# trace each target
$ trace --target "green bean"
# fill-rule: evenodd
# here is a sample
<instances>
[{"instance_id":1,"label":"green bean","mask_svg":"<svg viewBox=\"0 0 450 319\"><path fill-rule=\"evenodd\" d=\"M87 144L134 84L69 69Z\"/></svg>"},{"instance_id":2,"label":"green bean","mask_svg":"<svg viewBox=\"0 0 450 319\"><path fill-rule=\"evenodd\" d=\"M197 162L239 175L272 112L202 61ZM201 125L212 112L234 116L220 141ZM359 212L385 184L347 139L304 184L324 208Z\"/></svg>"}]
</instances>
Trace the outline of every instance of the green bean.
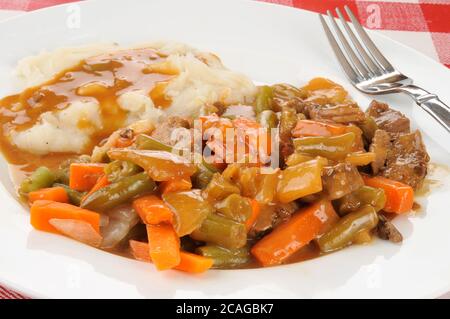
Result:
<instances>
[{"instance_id":1,"label":"green bean","mask_svg":"<svg viewBox=\"0 0 450 319\"><path fill-rule=\"evenodd\" d=\"M119 180L124 177L133 175L138 173L141 171L140 167L133 163L128 161L125 161L115 160L106 165L105 170L105 172L108 178L109 182L115 182Z\"/></svg>"},{"instance_id":2,"label":"green bean","mask_svg":"<svg viewBox=\"0 0 450 319\"><path fill-rule=\"evenodd\" d=\"M249 199L241 196L237 194L231 194L223 200L216 204L216 209L224 216L233 220L237 222L244 223L248 220L252 212L252 208Z\"/></svg>"},{"instance_id":3,"label":"green bean","mask_svg":"<svg viewBox=\"0 0 450 319\"><path fill-rule=\"evenodd\" d=\"M316 156L322 156L332 160L340 160L345 158L347 154L351 152L353 144L355 139L355 135L352 131L344 134L330 137L322 137L318 136L298 138L294 139L294 145L297 152L310 154Z\"/></svg>"},{"instance_id":4,"label":"green bean","mask_svg":"<svg viewBox=\"0 0 450 319\"><path fill-rule=\"evenodd\" d=\"M351 244L358 233L370 230L377 226L378 222L378 217L377 213L373 207L368 205L363 207L358 210L343 217L326 233L317 240L318 246L322 252L330 252L341 249Z\"/></svg>"},{"instance_id":5,"label":"green bean","mask_svg":"<svg viewBox=\"0 0 450 319\"><path fill-rule=\"evenodd\" d=\"M230 249L235 249L244 247L246 245L247 237L247 233L245 225L215 214L211 214L203 221L202 225L191 233L191 238L209 243L214 244Z\"/></svg>"},{"instance_id":6,"label":"green bean","mask_svg":"<svg viewBox=\"0 0 450 319\"><path fill-rule=\"evenodd\" d=\"M86 194L86 192L79 192L70 188L69 186L64 184L58 183L54 183L53 186L56 187L61 187L65 189L69 199L70 203L71 203L79 207L82 200L82 199Z\"/></svg>"},{"instance_id":7,"label":"green bean","mask_svg":"<svg viewBox=\"0 0 450 319\"><path fill-rule=\"evenodd\" d=\"M211 245L206 245L208 246L203 246L196 249L197 253L205 257L213 259L213 268L223 269L230 268L235 268L244 265L250 261L250 252L247 246L237 249L227 249L219 246Z\"/></svg>"},{"instance_id":8,"label":"green bean","mask_svg":"<svg viewBox=\"0 0 450 319\"><path fill-rule=\"evenodd\" d=\"M367 186L362 186L357 190L345 196L338 200L338 208L340 214L346 214L350 212L358 209L362 206L369 205L373 206L377 212L384 208L386 201L386 197L385 193L383 189L375 188Z\"/></svg>"},{"instance_id":9,"label":"green bean","mask_svg":"<svg viewBox=\"0 0 450 319\"><path fill-rule=\"evenodd\" d=\"M155 191L156 185L153 180L150 179L146 172L142 172L132 176L126 177L118 181L98 190L87 197L82 203L81 207L96 211L105 211L124 203L141 194Z\"/></svg>"},{"instance_id":10,"label":"green bean","mask_svg":"<svg viewBox=\"0 0 450 319\"><path fill-rule=\"evenodd\" d=\"M275 112L271 110L265 110L261 112L258 117L258 120L262 127L269 129L274 128L276 128L278 124L278 118Z\"/></svg>"},{"instance_id":11,"label":"green bean","mask_svg":"<svg viewBox=\"0 0 450 319\"><path fill-rule=\"evenodd\" d=\"M271 110L271 106L273 94L273 89L269 86L261 86L258 88L258 92L256 96L255 106L255 110L256 114L258 114L265 110Z\"/></svg>"},{"instance_id":12,"label":"green bean","mask_svg":"<svg viewBox=\"0 0 450 319\"><path fill-rule=\"evenodd\" d=\"M40 189L50 187L54 182L56 178L54 173L50 171L47 167L42 166L38 168L28 177L21 182L19 189L19 193L22 195L28 194L29 192L36 191Z\"/></svg>"},{"instance_id":13,"label":"green bean","mask_svg":"<svg viewBox=\"0 0 450 319\"><path fill-rule=\"evenodd\" d=\"M239 187L233 184L229 181L224 178L221 174L215 173L212 178L210 182L205 189L204 193L207 198L212 201L221 200L234 193L237 194L241 193Z\"/></svg>"}]
</instances>

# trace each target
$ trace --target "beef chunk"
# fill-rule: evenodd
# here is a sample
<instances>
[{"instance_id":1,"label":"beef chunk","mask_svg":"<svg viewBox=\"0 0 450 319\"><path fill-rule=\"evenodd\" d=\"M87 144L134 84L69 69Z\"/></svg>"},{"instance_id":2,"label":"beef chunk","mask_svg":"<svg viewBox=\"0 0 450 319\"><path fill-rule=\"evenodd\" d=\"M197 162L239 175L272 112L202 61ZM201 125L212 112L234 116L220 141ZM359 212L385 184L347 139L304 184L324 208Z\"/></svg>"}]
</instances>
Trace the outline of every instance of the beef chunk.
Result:
<instances>
[{"instance_id":1,"label":"beef chunk","mask_svg":"<svg viewBox=\"0 0 450 319\"><path fill-rule=\"evenodd\" d=\"M356 167L348 163L340 163L334 166L324 168L324 172L322 177L323 187L329 199L332 200L340 198L356 190L365 184L364 183L363 180Z\"/></svg>"},{"instance_id":2,"label":"beef chunk","mask_svg":"<svg viewBox=\"0 0 450 319\"><path fill-rule=\"evenodd\" d=\"M374 174L378 174L379 170L383 168L385 164L387 157L388 151L391 145L391 140L390 135L385 131L379 129L375 131L372 141L368 151L375 153L375 160L371 164L372 170Z\"/></svg>"},{"instance_id":3,"label":"beef chunk","mask_svg":"<svg viewBox=\"0 0 450 319\"><path fill-rule=\"evenodd\" d=\"M154 131L152 132L151 136L162 143L174 146L177 140L172 139L172 133L174 129L181 128L189 129L191 127L191 123L190 119L183 118L175 116L172 116L163 121L162 123L158 124Z\"/></svg>"},{"instance_id":4,"label":"beef chunk","mask_svg":"<svg viewBox=\"0 0 450 319\"><path fill-rule=\"evenodd\" d=\"M308 115L312 120L323 121L330 121L336 123L348 124L351 123L361 123L365 121L365 114L356 104L352 103L350 104L326 105L310 105L307 107Z\"/></svg>"},{"instance_id":5,"label":"beef chunk","mask_svg":"<svg viewBox=\"0 0 450 319\"><path fill-rule=\"evenodd\" d=\"M375 231L378 237L382 239L392 241L390 242L398 243L402 242L403 238L401 234L391 222L386 219L382 214L379 214L379 221L377 227Z\"/></svg>"},{"instance_id":6,"label":"beef chunk","mask_svg":"<svg viewBox=\"0 0 450 319\"><path fill-rule=\"evenodd\" d=\"M367 113L370 116L375 119L375 121L378 127L379 128L391 133L410 133L410 123L409 119L399 112L395 110L390 109L389 105L384 103L373 100L369 106Z\"/></svg>"},{"instance_id":7,"label":"beef chunk","mask_svg":"<svg viewBox=\"0 0 450 319\"><path fill-rule=\"evenodd\" d=\"M254 237L259 235L271 229L288 220L294 212L298 210L298 206L295 202L291 202L291 203L271 205L262 205L260 213L250 233L250 237Z\"/></svg>"},{"instance_id":8,"label":"beef chunk","mask_svg":"<svg viewBox=\"0 0 450 319\"><path fill-rule=\"evenodd\" d=\"M418 130L412 133L393 135L392 147L388 151L386 165L381 171L380 174L385 177L402 182L416 189L422 184L427 172L427 163L429 162L429 158L422 140L421 134Z\"/></svg>"}]
</instances>

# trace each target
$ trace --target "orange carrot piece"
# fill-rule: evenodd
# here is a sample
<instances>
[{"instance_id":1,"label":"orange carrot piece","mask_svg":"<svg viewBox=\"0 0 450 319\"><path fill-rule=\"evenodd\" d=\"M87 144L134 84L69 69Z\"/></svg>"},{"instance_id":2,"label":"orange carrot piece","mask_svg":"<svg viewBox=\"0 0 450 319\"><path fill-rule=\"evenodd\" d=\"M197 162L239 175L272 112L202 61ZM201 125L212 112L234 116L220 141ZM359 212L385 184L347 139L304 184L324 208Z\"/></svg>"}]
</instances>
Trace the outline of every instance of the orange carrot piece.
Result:
<instances>
[{"instance_id":1,"label":"orange carrot piece","mask_svg":"<svg viewBox=\"0 0 450 319\"><path fill-rule=\"evenodd\" d=\"M98 190L109 185L110 183L107 176L105 175L104 175L99 178L98 179L96 183L92 188L83 198L83 200Z\"/></svg>"},{"instance_id":2,"label":"orange carrot piece","mask_svg":"<svg viewBox=\"0 0 450 319\"><path fill-rule=\"evenodd\" d=\"M182 191L189 190L192 188L192 184L190 178L188 177L189 178L176 179L168 181L161 182L160 186L161 194L165 194L171 192Z\"/></svg>"},{"instance_id":3,"label":"orange carrot piece","mask_svg":"<svg viewBox=\"0 0 450 319\"><path fill-rule=\"evenodd\" d=\"M133 207L139 215L145 224L155 225L159 224L163 222L167 222L171 224L173 221L173 213L171 210L161 199L154 195L147 195L139 198L133 201Z\"/></svg>"},{"instance_id":4,"label":"orange carrot piece","mask_svg":"<svg viewBox=\"0 0 450 319\"><path fill-rule=\"evenodd\" d=\"M180 254L180 240L172 225L168 224L161 224L159 225L147 225L147 232L149 244L150 255L153 262L158 270L164 270L173 268L180 264L181 259Z\"/></svg>"},{"instance_id":5,"label":"orange carrot piece","mask_svg":"<svg viewBox=\"0 0 450 319\"><path fill-rule=\"evenodd\" d=\"M311 241L322 234L334 224L339 218L334 210L330 201L320 201L307 207L301 209L289 220L285 223L280 225L254 245L251 250L252 253L263 266L267 266L280 264L293 254L306 245Z\"/></svg>"},{"instance_id":6,"label":"orange carrot piece","mask_svg":"<svg viewBox=\"0 0 450 319\"><path fill-rule=\"evenodd\" d=\"M200 273L205 271L212 267L213 263L213 259L182 251L180 253L180 264L174 267L174 269L191 273ZM129 242L132 253L135 259L142 261L148 262L152 262L150 254L149 244L140 241L130 240Z\"/></svg>"},{"instance_id":7,"label":"orange carrot piece","mask_svg":"<svg viewBox=\"0 0 450 319\"><path fill-rule=\"evenodd\" d=\"M30 211L30 223L35 229L60 234L58 230L49 223L49 219L70 219L88 222L99 234L100 214L69 204L46 200L37 200L32 205Z\"/></svg>"},{"instance_id":8,"label":"orange carrot piece","mask_svg":"<svg viewBox=\"0 0 450 319\"><path fill-rule=\"evenodd\" d=\"M387 212L395 213L399 214L407 212L411 210L413 206L414 200L414 192L412 187L403 183L389 179L379 176L374 177L370 177L366 175L363 175L363 179L366 185L371 187L380 188L384 190L386 197L386 203L384 209Z\"/></svg>"},{"instance_id":9,"label":"orange carrot piece","mask_svg":"<svg viewBox=\"0 0 450 319\"><path fill-rule=\"evenodd\" d=\"M340 135L346 133L346 128L344 125L334 124L327 123L309 120L299 120L296 125L296 127L292 130L292 134L294 137L313 136L331 136Z\"/></svg>"},{"instance_id":10,"label":"orange carrot piece","mask_svg":"<svg viewBox=\"0 0 450 319\"><path fill-rule=\"evenodd\" d=\"M191 273L200 273L205 271L211 268L213 264L213 259L187 252L180 252L181 259L180 264L175 267L175 269Z\"/></svg>"},{"instance_id":11,"label":"orange carrot piece","mask_svg":"<svg viewBox=\"0 0 450 319\"><path fill-rule=\"evenodd\" d=\"M105 164L89 163L72 163L70 166L70 177L69 186L73 189L79 191L90 191L95 184L97 183L98 179L104 175L104 170Z\"/></svg>"},{"instance_id":12,"label":"orange carrot piece","mask_svg":"<svg viewBox=\"0 0 450 319\"><path fill-rule=\"evenodd\" d=\"M142 242L134 240L130 240L129 243L131 250L132 253L135 259L138 260L147 262L151 262L153 260L151 260L149 244L147 243Z\"/></svg>"},{"instance_id":13,"label":"orange carrot piece","mask_svg":"<svg viewBox=\"0 0 450 319\"><path fill-rule=\"evenodd\" d=\"M260 213L260 206L258 202L254 199L251 200L252 213L248 220L246 221L245 225L247 229L247 231L249 231L256 221Z\"/></svg>"},{"instance_id":14,"label":"orange carrot piece","mask_svg":"<svg viewBox=\"0 0 450 319\"><path fill-rule=\"evenodd\" d=\"M38 200L47 200L64 203L68 203L69 199L66 190L62 187L54 187L50 188L46 188L31 192L28 195L28 199L30 203L33 203Z\"/></svg>"}]
</instances>

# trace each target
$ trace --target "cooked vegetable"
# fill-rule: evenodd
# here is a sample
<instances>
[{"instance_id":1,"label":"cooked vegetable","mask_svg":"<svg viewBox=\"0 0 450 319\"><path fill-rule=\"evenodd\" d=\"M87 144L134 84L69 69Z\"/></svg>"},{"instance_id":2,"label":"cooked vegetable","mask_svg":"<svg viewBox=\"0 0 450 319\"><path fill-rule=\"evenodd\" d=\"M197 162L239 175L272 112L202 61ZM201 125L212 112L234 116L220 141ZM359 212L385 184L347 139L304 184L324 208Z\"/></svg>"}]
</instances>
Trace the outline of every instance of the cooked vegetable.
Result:
<instances>
[{"instance_id":1,"label":"cooked vegetable","mask_svg":"<svg viewBox=\"0 0 450 319\"><path fill-rule=\"evenodd\" d=\"M48 221L58 232L73 239L91 246L95 247L99 247L102 241L102 237L88 222L80 220L68 219L63 219L53 218Z\"/></svg>"},{"instance_id":2,"label":"cooked vegetable","mask_svg":"<svg viewBox=\"0 0 450 319\"><path fill-rule=\"evenodd\" d=\"M275 112L271 110L265 110L261 112L258 117L258 120L262 127L269 129L276 128L277 128L278 124L278 118Z\"/></svg>"},{"instance_id":3,"label":"cooked vegetable","mask_svg":"<svg viewBox=\"0 0 450 319\"><path fill-rule=\"evenodd\" d=\"M267 266L280 264L293 254L313 240L325 232L336 223L339 218L329 201L319 201L307 207L300 209L291 219L277 227L270 233L264 237L252 247L251 252L263 266Z\"/></svg>"},{"instance_id":4,"label":"cooked vegetable","mask_svg":"<svg viewBox=\"0 0 450 319\"><path fill-rule=\"evenodd\" d=\"M83 198L83 197L87 194L83 192L79 192L72 189L67 185L58 183L54 183L53 186L54 187L60 187L64 189L65 190L71 204L78 206L80 206L80 204Z\"/></svg>"},{"instance_id":5,"label":"cooked vegetable","mask_svg":"<svg viewBox=\"0 0 450 319\"><path fill-rule=\"evenodd\" d=\"M378 216L375 210L372 206L364 206L358 210L345 216L339 220L333 228L332 228L317 240L319 247L322 252L329 252L341 249L351 244L358 233L373 229L378 224Z\"/></svg>"},{"instance_id":6,"label":"cooked vegetable","mask_svg":"<svg viewBox=\"0 0 450 319\"><path fill-rule=\"evenodd\" d=\"M260 214L261 210L260 205L255 199L252 199L251 202L251 214L250 216L245 223L247 230L248 231L252 228Z\"/></svg>"},{"instance_id":7,"label":"cooked vegetable","mask_svg":"<svg viewBox=\"0 0 450 319\"><path fill-rule=\"evenodd\" d=\"M82 202L81 207L97 211L105 211L119 205L127 202L135 197L144 193L150 193L156 190L156 184L151 180L145 172L140 173L132 176L126 177L117 182L111 184L98 190L87 197Z\"/></svg>"},{"instance_id":8,"label":"cooked vegetable","mask_svg":"<svg viewBox=\"0 0 450 319\"><path fill-rule=\"evenodd\" d=\"M197 248L196 252L205 257L207 257L213 260L213 268L235 268L244 265L250 261L250 252L248 248L249 247L245 247L237 249L228 249L218 246L212 245L208 245Z\"/></svg>"},{"instance_id":9,"label":"cooked vegetable","mask_svg":"<svg viewBox=\"0 0 450 319\"><path fill-rule=\"evenodd\" d=\"M164 193L162 197L164 202L170 209L173 213L173 222L174 228L179 237L189 234L201 225L207 216L212 213L214 209L209 202L202 197L199 190L191 190L191 191Z\"/></svg>"},{"instance_id":10,"label":"cooked vegetable","mask_svg":"<svg viewBox=\"0 0 450 319\"><path fill-rule=\"evenodd\" d=\"M54 174L46 167L39 167L28 177L22 182L19 188L19 193L23 195L30 193L30 192L39 190L39 189L51 187L54 182L56 178Z\"/></svg>"},{"instance_id":11,"label":"cooked vegetable","mask_svg":"<svg viewBox=\"0 0 450 319\"><path fill-rule=\"evenodd\" d=\"M215 173L207 186L203 192L203 194L207 199L211 201L215 201L223 199L232 194L239 194L240 192L239 187L233 184L227 180L219 173Z\"/></svg>"},{"instance_id":12,"label":"cooked vegetable","mask_svg":"<svg viewBox=\"0 0 450 319\"><path fill-rule=\"evenodd\" d=\"M277 200L283 203L287 203L305 196L319 192L322 190L322 182L321 178L322 164L320 160L313 160L302 163L289 167L282 171L278 182L277 193Z\"/></svg>"},{"instance_id":13,"label":"cooked vegetable","mask_svg":"<svg viewBox=\"0 0 450 319\"><path fill-rule=\"evenodd\" d=\"M273 94L273 89L269 86L260 86L259 88L258 86L258 91L256 96L255 107L255 112L258 114L266 110L271 110L271 106Z\"/></svg>"},{"instance_id":14,"label":"cooked vegetable","mask_svg":"<svg viewBox=\"0 0 450 319\"><path fill-rule=\"evenodd\" d=\"M110 183L108 176L104 175L100 177L99 177L96 183L91 189L85 196L86 198L100 189L109 185Z\"/></svg>"},{"instance_id":15,"label":"cooked vegetable","mask_svg":"<svg viewBox=\"0 0 450 319\"><path fill-rule=\"evenodd\" d=\"M149 150L162 151L171 152L173 151L172 147L166 144L162 143L149 135L141 134L137 136L136 142L135 142L138 149L145 150Z\"/></svg>"},{"instance_id":16,"label":"cooked vegetable","mask_svg":"<svg viewBox=\"0 0 450 319\"><path fill-rule=\"evenodd\" d=\"M352 153L352 147L355 140L355 135L352 131L341 135L326 137L315 136L299 138L294 139L294 145L297 152L310 154L316 156L320 156L325 157L332 160L340 160L345 159L348 153Z\"/></svg>"},{"instance_id":17,"label":"cooked vegetable","mask_svg":"<svg viewBox=\"0 0 450 319\"><path fill-rule=\"evenodd\" d=\"M130 161L142 167L154 181L167 181L173 179L189 177L195 173L196 169L194 165L182 158L169 152L161 151L126 149L113 149L108 152L108 156L113 159Z\"/></svg>"},{"instance_id":18,"label":"cooked vegetable","mask_svg":"<svg viewBox=\"0 0 450 319\"><path fill-rule=\"evenodd\" d=\"M125 204L114 208L110 211L108 213L109 220L106 226L102 227L102 231L103 239L101 244L101 248L110 249L114 247L124 240L133 228L139 221L139 217L135 210L129 204Z\"/></svg>"},{"instance_id":19,"label":"cooked vegetable","mask_svg":"<svg viewBox=\"0 0 450 319\"><path fill-rule=\"evenodd\" d=\"M72 163L70 166L70 182L69 186L73 189L79 191L90 191L96 183L100 177L104 176L104 164L90 163Z\"/></svg>"},{"instance_id":20,"label":"cooked vegetable","mask_svg":"<svg viewBox=\"0 0 450 319\"><path fill-rule=\"evenodd\" d=\"M162 194L168 193L171 192L184 191L189 190L192 188L192 184L190 178L183 178L179 179L176 179L163 182L161 182L160 186L160 190Z\"/></svg>"},{"instance_id":21,"label":"cooked vegetable","mask_svg":"<svg viewBox=\"0 0 450 319\"><path fill-rule=\"evenodd\" d=\"M245 225L215 214L209 214L207 218L203 222L200 227L194 230L191 234L192 238L199 241L203 241L221 246L226 248L233 249L241 248L246 245L247 235L247 231Z\"/></svg>"},{"instance_id":22,"label":"cooked vegetable","mask_svg":"<svg viewBox=\"0 0 450 319\"><path fill-rule=\"evenodd\" d=\"M292 166L305 162L309 161L314 159L315 157L311 155L302 153L293 153L287 158L285 162L287 166ZM324 160L326 160L325 157Z\"/></svg>"},{"instance_id":23,"label":"cooked vegetable","mask_svg":"<svg viewBox=\"0 0 450 319\"><path fill-rule=\"evenodd\" d=\"M369 164L375 160L375 153L371 152L359 152L357 153L350 153L346 155L345 161L353 165L358 166L364 166Z\"/></svg>"},{"instance_id":24,"label":"cooked vegetable","mask_svg":"<svg viewBox=\"0 0 450 319\"><path fill-rule=\"evenodd\" d=\"M181 263L180 251L180 241L178 236L173 228L173 226L169 224L161 224L159 225L147 225L147 230L151 260L152 260L158 270L163 270L173 268Z\"/></svg>"},{"instance_id":25,"label":"cooked vegetable","mask_svg":"<svg viewBox=\"0 0 450 319\"><path fill-rule=\"evenodd\" d=\"M187 252L181 251L180 254L180 263L173 268L175 269L191 273L200 273L205 271L212 267L213 263L213 259L201 256ZM149 244L133 240L130 240L129 244L133 255L135 259L147 262L152 262L150 254Z\"/></svg>"},{"instance_id":26,"label":"cooked vegetable","mask_svg":"<svg viewBox=\"0 0 450 319\"><path fill-rule=\"evenodd\" d=\"M241 196L237 194L231 194L223 200L217 203L215 207L220 214L237 222L244 223L248 220L252 213L252 207L249 199Z\"/></svg>"},{"instance_id":27,"label":"cooked vegetable","mask_svg":"<svg viewBox=\"0 0 450 319\"><path fill-rule=\"evenodd\" d=\"M296 125L292 132L292 136L295 137L316 136L327 137L341 135L346 133L346 128L344 125L327 123L325 122L321 122L309 120L299 120Z\"/></svg>"},{"instance_id":28,"label":"cooked vegetable","mask_svg":"<svg viewBox=\"0 0 450 319\"><path fill-rule=\"evenodd\" d=\"M366 116L364 122L360 123L359 126L363 132L364 137L370 142L373 139L375 132L378 128L378 127L374 119L375 118L369 117L371 116Z\"/></svg>"},{"instance_id":29,"label":"cooked vegetable","mask_svg":"<svg viewBox=\"0 0 450 319\"><path fill-rule=\"evenodd\" d=\"M343 215L353 211L357 210L361 207L366 205L370 205L375 208L377 212L385 207L386 199L385 193L383 189L366 186L363 186L355 191L345 196L338 201L339 213Z\"/></svg>"},{"instance_id":30,"label":"cooked vegetable","mask_svg":"<svg viewBox=\"0 0 450 319\"><path fill-rule=\"evenodd\" d=\"M386 196L386 203L384 207L385 211L399 214L407 212L411 210L413 205L414 199L414 193L413 188L409 186L400 182L392 180L379 176L371 177L364 175L363 177L365 184L372 187L379 188L383 189Z\"/></svg>"},{"instance_id":31,"label":"cooked vegetable","mask_svg":"<svg viewBox=\"0 0 450 319\"><path fill-rule=\"evenodd\" d=\"M145 224L156 225L165 222L172 224L174 219L173 215L174 215L170 208L160 199L154 195L146 195L148 196L139 197L133 201L133 207L140 217Z\"/></svg>"},{"instance_id":32,"label":"cooked vegetable","mask_svg":"<svg viewBox=\"0 0 450 319\"><path fill-rule=\"evenodd\" d=\"M215 167L205 162L198 164L197 165L197 171L192 177L193 185L197 188L204 189L208 184L211 180L214 174L214 173L218 171Z\"/></svg>"},{"instance_id":33,"label":"cooked vegetable","mask_svg":"<svg viewBox=\"0 0 450 319\"><path fill-rule=\"evenodd\" d=\"M109 163L105 166L104 171L107 177L107 179L111 182L115 182L121 179L121 178L137 174L141 171L141 168L135 164L128 161L121 161L117 160Z\"/></svg>"},{"instance_id":34,"label":"cooked vegetable","mask_svg":"<svg viewBox=\"0 0 450 319\"><path fill-rule=\"evenodd\" d=\"M61 183L59 184L69 185L70 179L70 165L73 163L90 163L91 161L91 157L87 155L81 155L74 158L71 158L62 162L54 173L56 178L56 182Z\"/></svg>"},{"instance_id":35,"label":"cooked vegetable","mask_svg":"<svg viewBox=\"0 0 450 319\"><path fill-rule=\"evenodd\" d=\"M87 222L93 227L95 231L99 233L100 221L100 214L69 204L46 200L37 200L32 205L30 211L30 223L35 229L55 233L60 233L57 229L49 223L49 219L64 219L79 220Z\"/></svg>"},{"instance_id":36,"label":"cooked vegetable","mask_svg":"<svg viewBox=\"0 0 450 319\"><path fill-rule=\"evenodd\" d=\"M30 203L32 203L38 200L48 200L57 202L68 203L69 199L67 193L65 189L61 187L52 187L50 188L45 188L35 191L28 193L28 199Z\"/></svg>"},{"instance_id":37,"label":"cooked vegetable","mask_svg":"<svg viewBox=\"0 0 450 319\"><path fill-rule=\"evenodd\" d=\"M175 269L190 273L200 273L204 272L212 267L214 262L213 259L206 257L187 252L180 252L181 259L179 264L175 268Z\"/></svg>"}]
</instances>

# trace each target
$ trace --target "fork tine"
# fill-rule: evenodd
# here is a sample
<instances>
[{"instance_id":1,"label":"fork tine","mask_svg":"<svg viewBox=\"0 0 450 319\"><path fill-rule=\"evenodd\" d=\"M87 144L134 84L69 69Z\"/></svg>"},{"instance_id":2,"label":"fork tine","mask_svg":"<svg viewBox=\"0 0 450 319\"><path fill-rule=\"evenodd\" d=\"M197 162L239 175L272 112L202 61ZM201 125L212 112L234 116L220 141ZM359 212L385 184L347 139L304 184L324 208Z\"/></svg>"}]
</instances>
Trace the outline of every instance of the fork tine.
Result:
<instances>
[{"instance_id":1,"label":"fork tine","mask_svg":"<svg viewBox=\"0 0 450 319\"><path fill-rule=\"evenodd\" d=\"M364 43L368 51L372 56L377 63L386 71L393 72L394 68L392 66L379 50L363 28L352 12L348 6L343 6L346 12L350 18L357 33Z\"/></svg>"},{"instance_id":2,"label":"fork tine","mask_svg":"<svg viewBox=\"0 0 450 319\"><path fill-rule=\"evenodd\" d=\"M347 55L350 59L350 61L361 76L363 78L368 78L369 74L367 68L363 65L359 59L355 54L353 50L350 46L347 40L343 34L341 30L337 24L330 10L327 10L327 14L332 25Z\"/></svg>"},{"instance_id":3,"label":"fork tine","mask_svg":"<svg viewBox=\"0 0 450 319\"><path fill-rule=\"evenodd\" d=\"M335 54L335 55L344 71L351 82L355 83L358 82L358 75L350 64L340 48L323 17L320 13L319 16L321 23L323 27L328 40Z\"/></svg>"},{"instance_id":4,"label":"fork tine","mask_svg":"<svg viewBox=\"0 0 450 319\"><path fill-rule=\"evenodd\" d=\"M383 73L383 69L379 66L375 64L375 63L362 46L360 42L350 27L348 22L345 19L340 9L336 7L336 12L340 20L352 42L361 59L365 66L372 74L379 75Z\"/></svg>"}]
</instances>

